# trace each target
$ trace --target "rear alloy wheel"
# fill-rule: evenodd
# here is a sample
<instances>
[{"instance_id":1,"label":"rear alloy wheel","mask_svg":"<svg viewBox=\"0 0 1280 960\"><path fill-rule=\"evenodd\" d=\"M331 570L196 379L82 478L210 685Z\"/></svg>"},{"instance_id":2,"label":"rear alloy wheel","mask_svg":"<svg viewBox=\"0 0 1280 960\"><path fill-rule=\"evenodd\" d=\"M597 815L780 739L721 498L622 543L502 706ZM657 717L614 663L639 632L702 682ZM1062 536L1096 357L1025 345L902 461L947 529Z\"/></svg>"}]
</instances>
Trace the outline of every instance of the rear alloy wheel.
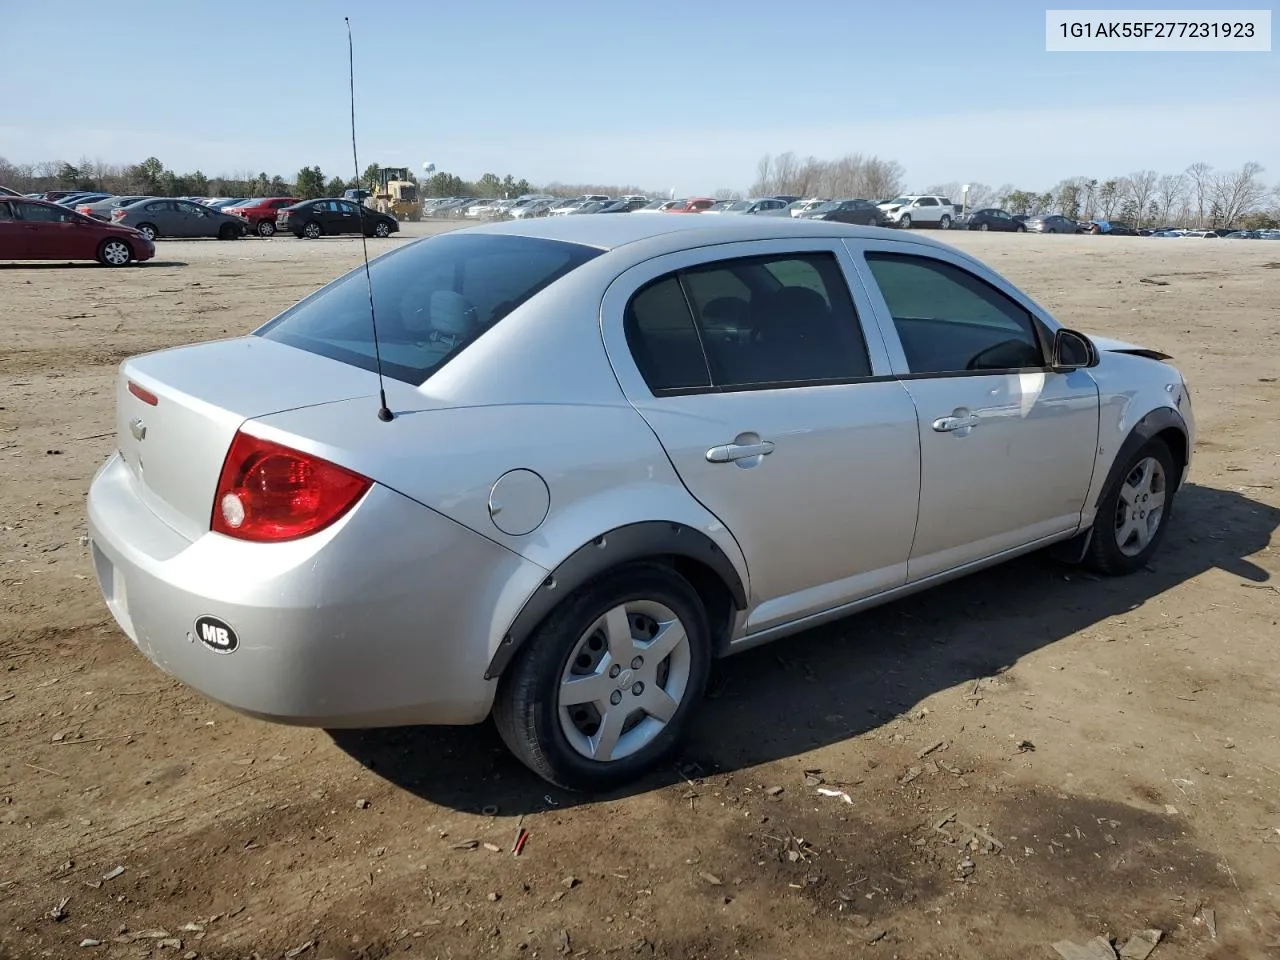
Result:
<instances>
[{"instance_id":1,"label":"rear alloy wheel","mask_svg":"<svg viewBox=\"0 0 1280 960\"><path fill-rule=\"evenodd\" d=\"M136 229L149 241L153 241L158 237L158 232L155 226L149 223L142 223Z\"/></svg>"},{"instance_id":2,"label":"rear alloy wheel","mask_svg":"<svg viewBox=\"0 0 1280 960\"><path fill-rule=\"evenodd\" d=\"M259 221L256 230L259 236L266 238L275 235L276 229L274 222L264 219Z\"/></svg>"},{"instance_id":3,"label":"rear alloy wheel","mask_svg":"<svg viewBox=\"0 0 1280 960\"><path fill-rule=\"evenodd\" d=\"M241 234L241 229L234 224L229 223L225 223L219 228L218 239L224 241L229 241L238 239Z\"/></svg>"},{"instance_id":4,"label":"rear alloy wheel","mask_svg":"<svg viewBox=\"0 0 1280 960\"><path fill-rule=\"evenodd\" d=\"M1108 575L1128 574L1144 567L1154 553L1165 531L1173 497L1174 462L1167 445L1158 438L1145 443L1129 460L1111 488L1105 492L1099 503L1086 561L1093 569Z\"/></svg>"},{"instance_id":5,"label":"rear alloy wheel","mask_svg":"<svg viewBox=\"0 0 1280 960\"><path fill-rule=\"evenodd\" d=\"M605 791L637 779L660 764L682 740L705 686L710 664L710 638L705 610L695 590L684 578L663 564L644 562L623 566L571 595L533 632L501 680L494 707L495 724L505 743L520 760L545 779L568 790Z\"/></svg>"},{"instance_id":6,"label":"rear alloy wheel","mask_svg":"<svg viewBox=\"0 0 1280 960\"><path fill-rule=\"evenodd\" d=\"M984 222L979 225L979 231L989 231L989 223Z\"/></svg>"},{"instance_id":7,"label":"rear alloy wheel","mask_svg":"<svg viewBox=\"0 0 1280 960\"><path fill-rule=\"evenodd\" d=\"M374 236L380 238L387 238L390 234L390 226L384 221L379 221L375 226L373 232Z\"/></svg>"},{"instance_id":8,"label":"rear alloy wheel","mask_svg":"<svg viewBox=\"0 0 1280 960\"><path fill-rule=\"evenodd\" d=\"M939 222L940 229L946 230L950 229L952 221L951 217L947 215L943 215Z\"/></svg>"},{"instance_id":9,"label":"rear alloy wheel","mask_svg":"<svg viewBox=\"0 0 1280 960\"><path fill-rule=\"evenodd\" d=\"M100 246L98 250L98 260L104 265L114 267L127 265L133 258L133 253L128 243L121 239L106 239Z\"/></svg>"},{"instance_id":10,"label":"rear alloy wheel","mask_svg":"<svg viewBox=\"0 0 1280 960\"><path fill-rule=\"evenodd\" d=\"M309 239L319 239L323 232L320 224L314 221L310 221L303 227L303 234Z\"/></svg>"},{"instance_id":11,"label":"rear alloy wheel","mask_svg":"<svg viewBox=\"0 0 1280 960\"><path fill-rule=\"evenodd\" d=\"M912 222L910 214L903 214L898 222L900 229L910 229Z\"/></svg>"}]
</instances>

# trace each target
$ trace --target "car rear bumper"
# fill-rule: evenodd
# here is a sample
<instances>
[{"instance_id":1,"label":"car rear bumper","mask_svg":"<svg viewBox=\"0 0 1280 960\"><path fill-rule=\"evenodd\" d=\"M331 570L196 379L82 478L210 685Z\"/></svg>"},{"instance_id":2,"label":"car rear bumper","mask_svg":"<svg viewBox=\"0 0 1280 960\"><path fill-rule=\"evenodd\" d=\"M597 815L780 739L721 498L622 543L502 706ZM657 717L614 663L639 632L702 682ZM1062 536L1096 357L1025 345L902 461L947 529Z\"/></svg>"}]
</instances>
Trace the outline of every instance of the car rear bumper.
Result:
<instances>
[{"instance_id":1,"label":"car rear bumper","mask_svg":"<svg viewBox=\"0 0 1280 960\"><path fill-rule=\"evenodd\" d=\"M416 724L468 724L482 721L489 712L496 682L483 679L491 655L517 610L547 574L543 569L406 497L377 484L338 524L308 538L281 544L251 544L209 532L192 542L167 526L138 498L133 475L115 454L93 478L88 497L88 522L92 556L100 590L117 624L152 663L203 694L238 711L277 722L334 728ZM221 653L201 642L197 619L214 616L234 631L235 649Z\"/></svg>"}]
</instances>

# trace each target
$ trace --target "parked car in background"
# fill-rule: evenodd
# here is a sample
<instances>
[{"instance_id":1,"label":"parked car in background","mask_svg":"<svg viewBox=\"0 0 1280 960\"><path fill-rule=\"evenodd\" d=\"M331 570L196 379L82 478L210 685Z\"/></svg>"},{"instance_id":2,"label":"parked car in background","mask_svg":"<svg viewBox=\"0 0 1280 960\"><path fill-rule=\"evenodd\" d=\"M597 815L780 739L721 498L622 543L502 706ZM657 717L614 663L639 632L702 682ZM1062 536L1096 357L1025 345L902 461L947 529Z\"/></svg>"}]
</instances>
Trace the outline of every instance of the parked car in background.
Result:
<instances>
[{"instance_id":1,"label":"parked car in background","mask_svg":"<svg viewBox=\"0 0 1280 960\"><path fill-rule=\"evenodd\" d=\"M1033 232L1051 234L1074 234L1082 232L1078 222L1064 216L1053 214L1051 215L1034 215L1027 218L1024 224L1028 232Z\"/></svg>"},{"instance_id":2,"label":"parked car in background","mask_svg":"<svg viewBox=\"0 0 1280 960\"><path fill-rule=\"evenodd\" d=\"M81 204L89 204L99 202L111 198L113 195L107 192L98 191L96 192L87 193L72 197L67 197L57 201L60 205L67 206L74 209Z\"/></svg>"},{"instance_id":3,"label":"parked car in background","mask_svg":"<svg viewBox=\"0 0 1280 960\"><path fill-rule=\"evenodd\" d=\"M932 195L905 195L878 205L885 216L889 224L905 229L915 226L933 226L943 229L950 229L955 218L955 209L949 198Z\"/></svg>"},{"instance_id":4,"label":"parked car in background","mask_svg":"<svg viewBox=\"0 0 1280 960\"><path fill-rule=\"evenodd\" d=\"M155 248L150 239L131 227L104 223L52 202L9 196L0 197L0 260L96 260L106 266L121 266L154 258Z\"/></svg>"},{"instance_id":5,"label":"parked car in background","mask_svg":"<svg viewBox=\"0 0 1280 960\"><path fill-rule=\"evenodd\" d=\"M832 202L832 198L810 198L793 201L788 206L788 212L791 217L798 218L811 211L822 204Z\"/></svg>"},{"instance_id":6,"label":"parked car in background","mask_svg":"<svg viewBox=\"0 0 1280 960\"><path fill-rule=\"evenodd\" d=\"M563 788L604 792L666 766L693 724L714 660L1054 545L1104 577L1139 573L1156 557L1196 447L1193 407L1184 378L1163 353L1071 330L990 266L940 242L788 217L572 217L534 223L511 221L420 239L343 275L249 334L127 358L116 373L117 434L87 493L87 548L106 610L145 658L210 699L259 718L331 729L493 722L505 744L532 771ZM381 365L375 359L368 288L377 291ZM759 688L755 707L768 713L771 690ZM394 418L378 422L380 389Z\"/></svg>"},{"instance_id":7,"label":"parked car in background","mask_svg":"<svg viewBox=\"0 0 1280 960\"><path fill-rule=\"evenodd\" d=\"M620 199L611 202L600 204L598 208L592 212L603 214L608 213L631 213L645 204L639 200L629 200Z\"/></svg>"},{"instance_id":8,"label":"parked car in background","mask_svg":"<svg viewBox=\"0 0 1280 960\"><path fill-rule=\"evenodd\" d=\"M249 202L254 198L222 198L213 201L209 201L205 204L213 209L223 211Z\"/></svg>"},{"instance_id":9,"label":"parked car in background","mask_svg":"<svg viewBox=\"0 0 1280 960\"><path fill-rule=\"evenodd\" d=\"M1121 221L1114 221L1103 218L1099 218L1082 222L1080 226L1083 233L1097 235L1134 236L1137 232L1134 227Z\"/></svg>"},{"instance_id":10,"label":"parked car in background","mask_svg":"<svg viewBox=\"0 0 1280 960\"><path fill-rule=\"evenodd\" d=\"M712 207L717 202L712 198L694 198L675 201L674 205L663 208L663 212L674 214L687 214L700 213Z\"/></svg>"},{"instance_id":11,"label":"parked car in background","mask_svg":"<svg viewBox=\"0 0 1280 960\"><path fill-rule=\"evenodd\" d=\"M846 199L822 202L800 214L799 219L828 221L871 226L884 226L889 222L882 211L870 201L863 199Z\"/></svg>"},{"instance_id":12,"label":"parked car in background","mask_svg":"<svg viewBox=\"0 0 1280 960\"><path fill-rule=\"evenodd\" d=\"M552 199L538 199L513 209L510 215L515 219L528 219L546 217L551 207L556 201Z\"/></svg>"},{"instance_id":13,"label":"parked car in background","mask_svg":"<svg viewBox=\"0 0 1280 960\"><path fill-rule=\"evenodd\" d=\"M99 220L109 222L114 210L151 197L142 195L134 196L113 196L96 202L85 204L77 203L74 208L81 214Z\"/></svg>"},{"instance_id":14,"label":"parked car in background","mask_svg":"<svg viewBox=\"0 0 1280 960\"><path fill-rule=\"evenodd\" d=\"M1019 220L1012 214L999 208L982 208L969 213L962 217L960 222L967 230L1017 232L1026 232L1027 228L1024 221Z\"/></svg>"},{"instance_id":15,"label":"parked car in background","mask_svg":"<svg viewBox=\"0 0 1280 960\"><path fill-rule=\"evenodd\" d=\"M190 238L215 237L220 240L234 240L243 236L247 228L245 222L239 218L192 201L167 198L153 198L114 209L112 213L112 223L133 227L151 240L158 238Z\"/></svg>"},{"instance_id":16,"label":"parked car in background","mask_svg":"<svg viewBox=\"0 0 1280 960\"><path fill-rule=\"evenodd\" d=\"M718 211L706 211L732 215L787 216L788 204L782 200L773 198L757 198L732 201Z\"/></svg>"},{"instance_id":17,"label":"parked car in background","mask_svg":"<svg viewBox=\"0 0 1280 960\"><path fill-rule=\"evenodd\" d=\"M241 218L247 223L249 231L263 237L273 236L276 231L276 220L279 210L293 205L299 202L299 198L283 197L269 197L252 199L224 208L224 212Z\"/></svg>"},{"instance_id":18,"label":"parked car in background","mask_svg":"<svg viewBox=\"0 0 1280 960\"><path fill-rule=\"evenodd\" d=\"M665 212L682 201L671 199L665 200L659 199L655 199L642 206L637 212L647 212L658 213Z\"/></svg>"},{"instance_id":19,"label":"parked car in background","mask_svg":"<svg viewBox=\"0 0 1280 960\"><path fill-rule=\"evenodd\" d=\"M323 198L303 202L280 209L277 213L276 230L292 232L298 238L317 239L324 236L351 234L359 235L363 231L366 236L384 238L400 230L399 222L392 216L378 212L349 200L338 198Z\"/></svg>"}]
</instances>

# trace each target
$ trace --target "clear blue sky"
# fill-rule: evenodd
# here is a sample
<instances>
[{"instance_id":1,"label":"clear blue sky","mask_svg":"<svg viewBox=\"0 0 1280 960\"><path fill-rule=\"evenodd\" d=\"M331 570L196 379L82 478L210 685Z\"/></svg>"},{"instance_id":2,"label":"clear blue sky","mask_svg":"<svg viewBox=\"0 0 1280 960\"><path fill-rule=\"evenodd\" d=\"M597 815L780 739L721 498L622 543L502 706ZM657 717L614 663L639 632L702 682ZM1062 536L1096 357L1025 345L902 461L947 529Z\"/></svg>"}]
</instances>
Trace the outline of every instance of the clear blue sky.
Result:
<instances>
[{"instance_id":1,"label":"clear blue sky","mask_svg":"<svg viewBox=\"0 0 1280 960\"><path fill-rule=\"evenodd\" d=\"M425 159L469 179L488 171L545 181L628 183L685 194L750 185L760 156L789 150L826 159L857 151L900 161L912 190L937 182L970 181L1046 189L1065 175L1117 176L1148 167L1172 173L1199 159L1223 169L1258 160L1268 183L1280 181L1280 53L1046 53L1043 4L1027 2L862 2L817 0L792 6L772 0L593 0L431 2L362 0L147 0L112 4L86 0L0 1L5 40L0 73L6 104L0 123L0 155L13 162L86 158L125 163L154 155L179 172L267 171L291 178L301 165L319 164L326 175L351 176L344 15L350 15L356 43L356 88L360 162L419 167ZM1200 9L1260 6L1199 1Z\"/></svg>"}]
</instances>

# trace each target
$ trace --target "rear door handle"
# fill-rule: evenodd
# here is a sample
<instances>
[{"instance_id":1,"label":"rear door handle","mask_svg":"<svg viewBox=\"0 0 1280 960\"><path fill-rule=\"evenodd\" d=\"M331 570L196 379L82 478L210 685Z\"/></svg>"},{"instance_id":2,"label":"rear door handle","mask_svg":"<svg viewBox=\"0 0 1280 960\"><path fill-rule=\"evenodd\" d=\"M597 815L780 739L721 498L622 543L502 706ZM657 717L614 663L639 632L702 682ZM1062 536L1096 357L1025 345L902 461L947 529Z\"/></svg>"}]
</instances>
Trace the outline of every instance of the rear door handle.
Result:
<instances>
[{"instance_id":1,"label":"rear door handle","mask_svg":"<svg viewBox=\"0 0 1280 960\"><path fill-rule=\"evenodd\" d=\"M936 419L932 424L932 430L939 432L950 432L973 427L978 424L979 418L975 415L971 414L966 416L949 416Z\"/></svg>"},{"instance_id":2,"label":"rear door handle","mask_svg":"<svg viewBox=\"0 0 1280 960\"><path fill-rule=\"evenodd\" d=\"M712 447L706 453L706 459L713 463L724 463L747 459L752 457L769 455L774 450L774 443L770 441L761 441L756 443L746 444L728 444Z\"/></svg>"}]
</instances>

